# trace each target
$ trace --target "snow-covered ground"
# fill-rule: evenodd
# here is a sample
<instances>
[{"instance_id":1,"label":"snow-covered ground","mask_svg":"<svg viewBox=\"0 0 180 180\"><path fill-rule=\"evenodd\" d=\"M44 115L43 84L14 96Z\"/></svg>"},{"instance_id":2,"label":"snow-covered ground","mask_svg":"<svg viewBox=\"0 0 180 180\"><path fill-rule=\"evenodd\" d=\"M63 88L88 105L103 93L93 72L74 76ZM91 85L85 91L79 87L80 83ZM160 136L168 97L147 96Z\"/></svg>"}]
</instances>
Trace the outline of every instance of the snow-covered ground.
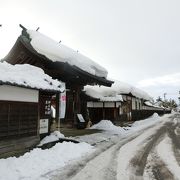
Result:
<instances>
[{"instance_id":1,"label":"snow-covered ground","mask_svg":"<svg viewBox=\"0 0 180 180\"><path fill-rule=\"evenodd\" d=\"M129 179L129 174L133 173L133 168L129 168L129 164L134 156L138 153L140 153L146 145L152 139L148 139L163 126L163 124L169 121L171 115L166 115L160 118L156 113L153 116L145 120L133 123L131 127L126 128L114 126L111 122L107 120L103 120L99 123L91 127L91 129L101 129L103 132L83 136L75 137L75 139L80 141L80 143L76 144L69 142L58 143L53 147L49 149L43 150L37 148L29 152L18 158L12 157L5 159L0 159L0 180L8 180L29 179L33 180L38 179L47 179L46 174L51 174L51 172L61 169L66 166L72 164L81 158L100 153L100 149L103 143L109 143L110 148L112 145L112 149L109 149L106 155L106 148L103 149L104 153L96 159L95 157L94 163L100 162L102 159L101 165L89 172L91 175L98 167L102 170L103 165L108 167L112 159L118 159L118 171L117 175L118 179L125 178ZM41 141L41 145L48 142L55 141L64 136L58 132L55 132ZM100 173L97 173L97 176L103 175L104 170ZM175 161L169 168L176 166ZM135 138L132 142L130 140L132 137ZM159 148L159 149L163 147L162 143ZM98 144L98 146L92 146ZM109 174L106 176L109 177Z\"/></svg>"},{"instance_id":2,"label":"snow-covered ground","mask_svg":"<svg viewBox=\"0 0 180 180\"><path fill-rule=\"evenodd\" d=\"M75 137L75 139L80 141L82 142L86 142L90 144L96 144L105 141L109 141L110 139L122 137L126 137L134 133L149 127L154 125L157 123L161 122L165 116L166 117L170 116L171 115L166 115L162 117L161 117L156 113L155 112L152 116L144 120L137 121L133 123L131 127L124 127L116 126L109 120L102 120L98 123L92 126L90 129L96 129L103 130L103 132L94 134Z\"/></svg>"},{"instance_id":3,"label":"snow-covered ground","mask_svg":"<svg viewBox=\"0 0 180 180\"><path fill-rule=\"evenodd\" d=\"M59 168L63 167L69 163L71 163L81 157L85 155L94 151L94 148L90 145L86 143L81 142L83 143L76 144L69 142L65 142L61 143L58 143L53 147L49 149L43 150L37 148L29 152L18 158L14 157L12 157L5 159L0 159L0 180L15 180L24 179L35 180L43 179L43 175L49 172Z\"/></svg>"}]
</instances>

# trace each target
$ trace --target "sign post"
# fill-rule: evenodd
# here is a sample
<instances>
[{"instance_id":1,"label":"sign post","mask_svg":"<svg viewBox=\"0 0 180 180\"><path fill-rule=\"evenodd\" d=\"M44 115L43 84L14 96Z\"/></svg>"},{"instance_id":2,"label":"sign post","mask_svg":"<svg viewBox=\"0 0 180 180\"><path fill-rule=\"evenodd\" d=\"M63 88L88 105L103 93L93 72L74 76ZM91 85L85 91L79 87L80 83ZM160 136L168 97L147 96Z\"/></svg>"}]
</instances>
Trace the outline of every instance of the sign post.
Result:
<instances>
[{"instance_id":1,"label":"sign post","mask_svg":"<svg viewBox=\"0 0 180 180\"><path fill-rule=\"evenodd\" d=\"M59 115L60 119L61 119L65 118L66 104L66 92L65 91L61 93L60 94L59 102L60 100L59 105Z\"/></svg>"},{"instance_id":2,"label":"sign post","mask_svg":"<svg viewBox=\"0 0 180 180\"><path fill-rule=\"evenodd\" d=\"M39 133L41 134L48 133L48 119L40 119L40 129Z\"/></svg>"}]
</instances>

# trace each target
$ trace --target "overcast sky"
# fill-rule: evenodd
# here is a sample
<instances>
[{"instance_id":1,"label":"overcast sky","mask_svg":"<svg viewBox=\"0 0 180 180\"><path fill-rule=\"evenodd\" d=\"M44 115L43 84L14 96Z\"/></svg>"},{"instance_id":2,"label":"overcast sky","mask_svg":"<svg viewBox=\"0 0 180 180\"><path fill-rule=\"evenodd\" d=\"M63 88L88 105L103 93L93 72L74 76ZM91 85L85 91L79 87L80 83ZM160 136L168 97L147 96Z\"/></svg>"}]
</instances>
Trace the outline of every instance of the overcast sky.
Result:
<instances>
[{"instance_id":1,"label":"overcast sky","mask_svg":"<svg viewBox=\"0 0 180 180\"><path fill-rule=\"evenodd\" d=\"M40 26L40 32L43 33L57 41L62 41L62 43L80 52L102 65L108 70L110 78L120 80L139 87L145 90L151 95L155 97L159 96L163 96L163 93L167 93L167 98L177 98L180 87L180 0L170 0L10 0L0 0L0 22L3 26L0 29L0 58L3 58L8 52L21 32L19 26L19 22L29 29L35 29Z\"/></svg>"}]
</instances>

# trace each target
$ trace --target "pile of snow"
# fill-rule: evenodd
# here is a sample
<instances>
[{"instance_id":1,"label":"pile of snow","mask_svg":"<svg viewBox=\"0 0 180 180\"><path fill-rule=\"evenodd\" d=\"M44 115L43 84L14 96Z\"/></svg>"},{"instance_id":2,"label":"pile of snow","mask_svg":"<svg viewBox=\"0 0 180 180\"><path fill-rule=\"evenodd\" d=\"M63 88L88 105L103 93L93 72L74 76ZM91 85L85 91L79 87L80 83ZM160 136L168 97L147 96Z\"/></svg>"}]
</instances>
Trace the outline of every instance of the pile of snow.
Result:
<instances>
[{"instance_id":1,"label":"pile of snow","mask_svg":"<svg viewBox=\"0 0 180 180\"><path fill-rule=\"evenodd\" d=\"M131 94L136 97L141 99L150 100L152 99L147 93L137 88L123 82L122 82L115 80L111 87L100 86L96 85L97 86L92 86L88 85L84 87L84 90L87 95L93 97L93 98L97 98L101 100L102 101L106 101L106 98L109 98L113 100L111 101L122 101L122 97L121 94Z\"/></svg>"},{"instance_id":2,"label":"pile of snow","mask_svg":"<svg viewBox=\"0 0 180 180\"><path fill-rule=\"evenodd\" d=\"M125 132L125 130L123 128L116 126L109 120L101 120L100 122L96 124L89 128L92 129L98 129L108 131L114 133L121 134Z\"/></svg>"},{"instance_id":3,"label":"pile of snow","mask_svg":"<svg viewBox=\"0 0 180 180\"><path fill-rule=\"evenodd\" d=\"M45 74L43 70L37 67L31 65L25 64L21 65L17 64L18 65L12 65L6 62L0 62L0 82L5 84L9 84L22 86L29 87L37 89L51 90L62 91L60 92L64 91L65 87L64 89L63 83L57 80L53 80L49 75Z\"/></svg>"},{"instance_id":4,"label":"pile of snow","mask_svg":"<svg viewBox=\"0 0 180 180\"><path fill-rule=\"evenodd\" d=\"M57 141L61 138L62 138L66 137L61 133L59 131L55 131L53 132L48 136L47 136L41 140L40 144L37 146L42 146L44 144L51 142Z\"/></svg>"},{"instance_id":5,"label":"pile of snow","mask_svg":"<svg viewBox=\"0 0 180 180\"><path fill-rule=\"evenodd\" d=\"M93 125L90 129L96 129L103 130L107 131L112 134L117 134L124 135L133 133L146 128L151 126L161 121L163 119L156 113L155 112L152 116L144 120L136 121L130 126L132 127L124 127L116 126L109 120L102 120L98 123ZM170 115L165 116L167 117ZM165 117L164 115L163 117Z\"/></svg>"},{"instance_id":6,"label":"pile of snow","mask_svg":"<svg viewBox=\"0 0 180 180\"><path fill-rule=\"evenodd\" d=\"M38 53L43 55L54 62L58 61L61 62L67 63L73 66L73 65L81 69L82 70L87 72L93 75L101 77L107 77L107 70L101 66L85 56L76 51L75 51L72 49L67 47L61 43L59 43L44 35L36 31L28 30L27 29L27 33L30 35L31 41L32 42L30 42L33 47Z\"/></svg>"},{"instance_id":7,"label":"pile of snow","mask_svg":"<svg viewBox=\"0 0 180 180\"><path fill-rule=\"evenodd\" d=\"M41 179L41 175L42 176L49 172L63 167L73 161L87 154L87 153L91 153L94 152L94 148L90 145L86 143L80 143L76 144L69 142L65 142L61 143L58 143L53 147L47 150L35 149L28 153L27 153L22 156L18 158L14 157L12 157L5 159L0 159L0 179L8 180L31 179L35 180L36 179Z\"/></svg>"}]
</instances>

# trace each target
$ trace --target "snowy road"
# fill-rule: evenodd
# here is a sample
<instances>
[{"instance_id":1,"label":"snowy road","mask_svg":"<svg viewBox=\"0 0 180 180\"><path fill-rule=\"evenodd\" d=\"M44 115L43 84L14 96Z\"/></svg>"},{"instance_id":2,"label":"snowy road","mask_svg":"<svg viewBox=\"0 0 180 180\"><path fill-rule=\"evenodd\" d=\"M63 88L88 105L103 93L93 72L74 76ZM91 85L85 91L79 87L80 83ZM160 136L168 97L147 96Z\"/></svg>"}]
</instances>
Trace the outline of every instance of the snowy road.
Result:
<instances>
[{"instance_id":1,"label":"snowy road","mask_svg":"<svg viewBox=\"0 0 180 180\"><path fill-rule=\"evenodd\" d=\"M165 118L154 125L139 131L135 132L124 137L123 138L117 137L112 138L109 142L103 142L98 146L98 150L89 156L71 164L60 170L44 176L46 178L56 180L63 180L67 179L72 180L116 180L114 179L123 180L139 180L143 179L147 180L151 179L166 180L176 180L180 179L180 114L175 114L168 118Z\"/></svg>"}]
</instances>

